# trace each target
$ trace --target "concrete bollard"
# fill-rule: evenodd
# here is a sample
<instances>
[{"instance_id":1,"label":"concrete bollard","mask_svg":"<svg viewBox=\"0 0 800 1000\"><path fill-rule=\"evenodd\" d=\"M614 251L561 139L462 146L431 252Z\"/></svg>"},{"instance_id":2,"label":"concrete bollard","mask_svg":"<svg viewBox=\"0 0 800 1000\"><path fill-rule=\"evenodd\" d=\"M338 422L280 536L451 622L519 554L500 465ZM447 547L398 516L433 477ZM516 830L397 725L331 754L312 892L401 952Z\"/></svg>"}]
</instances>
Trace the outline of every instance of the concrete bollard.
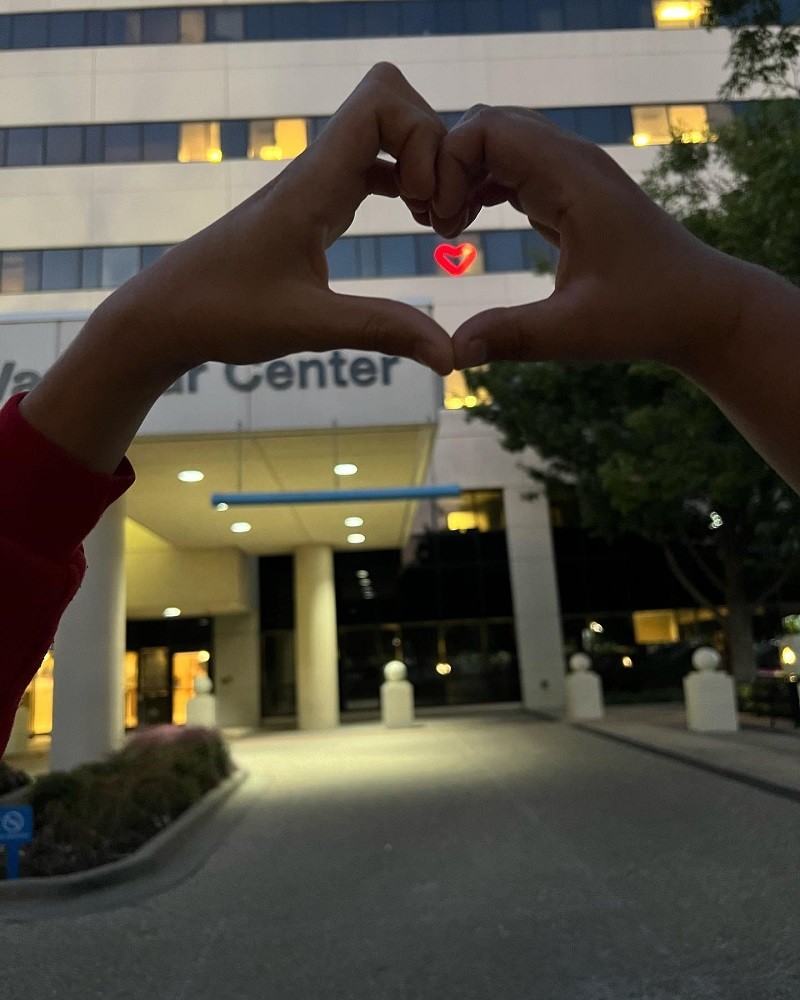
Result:
<instances>
[{"instance_id":1,"label":"concrete bollard","mask_svg":"<svg viewBox=\"0 0 800 1000\"><path fill-rule=\"evenodd\" d=\"M572 655L569 660L569 665L572 672L566 679L567 705L567 714L570 721L593 720L604 718L604 702L601 678L591 669L592 663L591 658L585 653L580 652Z\"/></svg>"},{"instance_id":2,"label":"concrete bollard","mask_svg":"<svg viewBox=\"0 0 800 1000\"><path fill-rule=\"evenodd\" d=\"M24 754L28 752L29 745L30 723L30 712L26 704L20 704L16 712L13 725L8 744L5 752L9 755L18 754Z\"/></svg>"},{"instance_id":3,"label":"concrete bollard","mask_svg":"<svg viewBox=\"0 0 800 1000\"><path fill-rule=\"evenodd\" d=\"M198 674L194 681L195 696L187 702L187 724L212 728L216 728L216 697L212 693L213 686L209 677L205 674Z\"/></svg>"},{"instance_id":4,"label":"concrete bollard","mask_svg":"<svg viewBox=\"0 0 800 1000\"><path fill-rule=\"evenodd\" d=\"M415 720L414 713L414 698L413 687L407 679L407 670L405 664L397 659L386 664L384 668L385 682L381 685L380 694L382 720L387 728L399 728L412 726Z\"/></svg>"},{"instance_id":5,"label":"concrete bollard","mask_svg":"<svg viewBox=\"0 0 800 1000\"><path fill-rule=\"evenodd\" d=\"M687 726L689 730L701 732L734 732L739 728L734 679L726 673L717 670L721 660L720 654L712 647L700 647L692 654L692 663L696 672L686 676L683 681Z\"/></svg>"}]
</instances>

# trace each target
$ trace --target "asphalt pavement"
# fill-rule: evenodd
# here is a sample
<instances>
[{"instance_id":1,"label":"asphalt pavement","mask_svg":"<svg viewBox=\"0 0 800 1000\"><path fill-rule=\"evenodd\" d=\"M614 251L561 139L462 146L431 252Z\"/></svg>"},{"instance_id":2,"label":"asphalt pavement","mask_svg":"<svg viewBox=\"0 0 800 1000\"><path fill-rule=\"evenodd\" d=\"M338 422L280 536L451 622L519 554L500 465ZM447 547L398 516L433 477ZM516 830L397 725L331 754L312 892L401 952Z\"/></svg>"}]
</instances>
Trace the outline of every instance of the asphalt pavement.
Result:
<instances>
[{"instance_id":1,"label":"asphalt pavement","mask_svg":"<svg viewBox=\"0 0 800 1000\"><path fill-rule=\"evenodd\" d=\"M150 1000L163 997L172 1000L317 1000L484 1000L519 997L540 1000L774 1000L800 997L800 882L796 849L800 803L596 733L505 710L429 719L410 730L386 731L372 722L322 734L272 733L235 741L234 752L251 777L168 878L162 876L58 906L0 913L0 994L4 1000Z\"/></svg>"}]
</instances>

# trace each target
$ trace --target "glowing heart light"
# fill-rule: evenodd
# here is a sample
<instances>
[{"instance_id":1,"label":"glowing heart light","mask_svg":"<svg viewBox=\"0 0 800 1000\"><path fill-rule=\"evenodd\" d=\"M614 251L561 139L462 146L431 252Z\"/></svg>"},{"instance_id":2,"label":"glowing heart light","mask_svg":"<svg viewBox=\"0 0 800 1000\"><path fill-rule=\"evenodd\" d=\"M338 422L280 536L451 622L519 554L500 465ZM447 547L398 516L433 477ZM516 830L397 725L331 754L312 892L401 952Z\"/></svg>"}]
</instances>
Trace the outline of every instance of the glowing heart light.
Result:
<instances>
[{"instance_id":1,"label":"glowing heart light","mask_svg":"<svg viewBox=\"0 0 800 1000\"><path fill-rule=\"evenodd\" d=\"M434 258L439 266L450 275L456 277L465 274L473 264L477 256L477 249L473 244L464 243L457 246L446 244L441 244L434 250Z\"/></svg>"}]
</instances>

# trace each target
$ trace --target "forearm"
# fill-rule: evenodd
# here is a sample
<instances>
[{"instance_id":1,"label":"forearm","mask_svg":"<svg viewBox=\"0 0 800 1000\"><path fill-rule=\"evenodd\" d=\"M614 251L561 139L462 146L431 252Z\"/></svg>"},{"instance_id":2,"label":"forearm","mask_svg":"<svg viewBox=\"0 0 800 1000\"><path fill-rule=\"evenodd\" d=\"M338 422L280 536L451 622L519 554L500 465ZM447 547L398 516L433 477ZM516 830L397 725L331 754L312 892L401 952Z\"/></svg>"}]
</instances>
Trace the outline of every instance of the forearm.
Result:
<instances>
[{"instance_id":1,"label":"forearm","mask_svg":"<svg viewBox=\"0 0 800 1000\"><path fill-rule=\"evenodd\" d=\"M157 329L157 315L150 319L128 306L126 299L117 293L96 310L76 339L21 402L20 412L30 424L75 458L97 471L111 473L116 469L148 412L159 397L191 365L182 363L171 355L168 331Z\"/></svg>"},{"instance_id":2,"label":"forearm","mask_svg":"<svg viewBox=\"0 0 800 1000\"><path fill-rule=\"evenodd\" d=\"M748 441L796 490L800 493L800 290L775 274L756 266L737 262L735 280L740 283L739 300L742 304L737 321L728 338L709 348L702 359L685 372L704 389Z\"/></svg>"}]
</instances>

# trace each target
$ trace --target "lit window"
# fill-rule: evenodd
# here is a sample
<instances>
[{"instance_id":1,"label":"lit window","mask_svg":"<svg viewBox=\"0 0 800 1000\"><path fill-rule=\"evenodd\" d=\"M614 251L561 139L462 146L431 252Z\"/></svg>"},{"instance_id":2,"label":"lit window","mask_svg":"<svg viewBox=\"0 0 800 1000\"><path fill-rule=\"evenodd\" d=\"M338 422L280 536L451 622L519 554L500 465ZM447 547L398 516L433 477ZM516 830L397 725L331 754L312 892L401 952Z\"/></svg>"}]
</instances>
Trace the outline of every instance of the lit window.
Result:
<instances>
[{"instance_id":1,"label":"lit window","mask_svg":"<svg viewBox=\"0 0 800 1000\"><path fill-rule=\"evenodd\" d=\"M671 610L658 610L656 611L635 611L632 616L633 620L635 642L640 645L675 643L680 640L680 632L675 612Z\"/></svg>"},{"instance_id":2,"label":"lit window","mask_svg":"<svg viewBox=\"0 0 800 1000\"><path fill-rule=\"evenodd\" d=\"M633 133L633 144L637 146L644 146L654 144L668 144L671 140L667 108L662 105L632 107Z\"/></svg>"},{"instance_id":3,"label":"lit window","mask_svg":"<svg viewBox=\"0 0 800 1000\"><path fill-rule=\"evenodd\" d=\"M708 110L705 105L675 105L671 106L653 105L632 107L633 133L632 141L635 146L643 146L672 143L674 137L688 143L703 142L714 137L710 135Z\"/></svg>"},{"instance_id":4,"label":"lit window","mask_svg":"<svg viewBox=\"0 0 800 1000\"><path fill-rule=\"evenodd\" d=\"M444 380L444 408L453 410L465 408L469 409L481 405L485 405L491 402L491 397L485 389L480 388L473 392L467 385L463 372L457 371L447 376Z\"/></svg>"},{"instance_id":5,"label":"lit window","mask_svg":"<svg viewBox=\"0 0 800 1000\"><path fill-rule=\"evenodd\" d=\"M463 510L461 511L452 511L447 514L447 526L449 531L463 531L479 529L478 514L473 511Z\"/></svg>"},{"instance_id":6,"label":"lit window","mask_svg":"<svg viewBox=\"0 0 800 1000\"><path fill-rule=\"evenodd\" d=\"M704 105L676 105L669 108L669 122L672 135L680 138L682 142L695 143L708 141L709 135L708 111Z\"/></svg>"},{"instance_id":7,"label":"lit window","mask_svg":"<svg viewBox=\"0 0 800 1000\"><path fill-rule=\"evenodd\" d=\"M205 12L201 9L185 9L180 11L179 16L179 29L180 41L183 43L200 43L205 42L206 37L205 22Z\"/></svg>"},{"instance_id":8,"label":"lit window","mask_svg":"<svg viewBox=\"0 0 800 1000\"><path fill-rule=\"evenodd\" d=\"M253 120L250 125L248 157L252 159L279 161L291 159L303 152L307 145L307 127L305 119L290 119L270 120Z\"/></svg>"},{"instance_id":9,"label":"lit window","mask_svg":"<svg viewBox=\"0 0 800 1000\"><path fill-rule=\"evenodd\" d=\"M706 0L655 0L653 7L653 14L656 27L662 29L687 29L700 27L703 14L707 6Z\"/></svg>"},{"instance_id":10,"label":"lit window","mask_svg":"<svg viewBox=\"0 0 800 1000\"><path fill-rule=\"evenodd\" d=\"M457 499L451 500L445 499L438 501L439 523L441 528L454 532L476 531L482 533L501 530L505 527L502 492L497 490L466 491Z\"/></svg>"},{"instance_id":11,"label":"lit window","mask_svg":"<svg viewBox=\"0 0 800 1000\"><path fill-rule=\"evenodd\" d=\"M178 156L178 160L183 163L194 162L221 162L222 156L219 122L207 122L205 123L182 123L180 129L180 142Z\"/></svg>"}]
</instances>

